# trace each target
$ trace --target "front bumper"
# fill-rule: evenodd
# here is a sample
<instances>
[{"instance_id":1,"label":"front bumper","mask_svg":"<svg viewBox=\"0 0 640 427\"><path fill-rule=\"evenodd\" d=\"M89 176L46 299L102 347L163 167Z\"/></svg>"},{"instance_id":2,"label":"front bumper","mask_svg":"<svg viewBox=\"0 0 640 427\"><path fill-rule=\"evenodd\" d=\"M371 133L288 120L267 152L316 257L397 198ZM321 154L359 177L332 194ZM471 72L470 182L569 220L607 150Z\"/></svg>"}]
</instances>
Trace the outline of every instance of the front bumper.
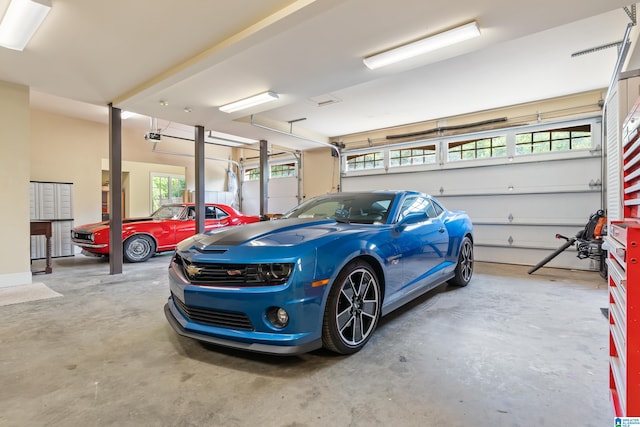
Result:
<instances>
[{"instance_id":1,"label":"front bumper","mask_svg":"<svg viewBox=\"0 0 640 427\"><path fill-rule=\"evenodd\" d=\"M172 263L169 269L169 278L171 294L164 309L165 314L169 322L178 334L202 341L243 350L270 354L289 355L304 353L322 347L322 327L324 288L315 288L292 284L264 287L221 287L194 285L188 283ZM290 320L285 328L277 328L269 321L267 313L274 307L282 307L288 312Z\"/></svg>"},{"instance_id":2,"label":"front bumper","mask_svg":"<svg viewBox=\"0 0 640 427\"><path fill-rule=\"evenodd\" d=\"M322 340L319 339L299 345L289 345L285 346L281 345L266 344L254 342L245 342L222 338L195 332L185 329L177 320L171 309L175 310L175 306L171 301L164 305L164 313L169 323L178 334L186 337L216 345L253 352L282 355L295 355L315 350L322 347Z\"/></svg>"},{"instance_id":3,"label":"front bumper","mask_svg":"<svg viewBox=\"0 0 640 427\"><path fill-rule=\"evenodd\" d=\"M97 244L80 241L77 241L72 239L72 243L84 249L102 249L107 248L108 244Z\"/></svg>"}]
</instances>

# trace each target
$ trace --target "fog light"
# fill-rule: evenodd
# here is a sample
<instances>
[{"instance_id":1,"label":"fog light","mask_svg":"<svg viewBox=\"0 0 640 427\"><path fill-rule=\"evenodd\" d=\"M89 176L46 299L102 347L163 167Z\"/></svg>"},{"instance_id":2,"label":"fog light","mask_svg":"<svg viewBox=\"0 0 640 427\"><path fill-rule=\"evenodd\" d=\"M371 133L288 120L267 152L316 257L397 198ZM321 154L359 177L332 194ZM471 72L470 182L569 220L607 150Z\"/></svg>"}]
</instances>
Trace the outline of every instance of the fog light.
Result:
<instances>
[{"instance_id":1,"label":"fog light","mask_svg":"<svg viewBox=\"0 0 640 427\"><path fill-rule=\"evenodd\" d=\"M288 313L282 308L279 308L276 312L276 314L277 322L284 326L288 323L289 319Z\"/></svg>"},{"instance_id":2,"label":"fog light","mask_svg":"<svg viewBox=\"0 0 640 427\"><path fill-rule=\"evenodd\" d=\"M285 309L278 307L274 307L269 310L268 315L269 320L275 327L279 328L283 328L288 325L289 320L289 316Z\"/></svg>"}]
</instances>

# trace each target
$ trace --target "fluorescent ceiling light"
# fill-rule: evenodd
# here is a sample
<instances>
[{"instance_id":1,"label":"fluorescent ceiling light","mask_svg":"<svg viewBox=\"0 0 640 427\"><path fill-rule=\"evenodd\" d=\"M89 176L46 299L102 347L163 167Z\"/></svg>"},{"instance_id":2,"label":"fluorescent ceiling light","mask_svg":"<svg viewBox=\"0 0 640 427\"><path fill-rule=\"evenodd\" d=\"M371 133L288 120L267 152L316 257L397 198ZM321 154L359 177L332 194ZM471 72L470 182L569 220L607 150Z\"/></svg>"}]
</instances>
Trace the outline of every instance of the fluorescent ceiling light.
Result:
<instances>
[{"instance_id":1,"label":"fluorescent ceiling light","mask_svg":"<svg viewBox=\"0 0 640 427\"><path fill-rule=\"evenodd\" d=\"M208 139L215 140L219 140L224 142L231 143L238 145L255 144L260 141L243 137L226 133L210 130L206 136L205 141L206 143Z\"/></svg>"},{"instance_id":2,"label":"fluorescent ceiling light","mask_svg":"<svg viewBox=\"0 0 640 427\"><path fill-rule=\"evenodd\" d=\"M248 108L268 102L279 99L279 96L275 92L269 91L247 98L228 104L219 107L219 110L223 112L230 113Z\"/></svg>"},{"instance_id":3,"label":"fluorescent ceiling light","mask_svg":"<svg viewBox=\"0 0 640 427\"><path fill-rule=\"evenodd\" d=\"M468 24L403 45L363 59L364 64L371 69L375 69L398 62L457 43L479 36L480 31L475 21Z\"/></svg>"},{"instance_id":4,"label":"fluorescent ceiling light","mask_svg":"<svg viewBox=\"0 0 640 427\"><path fill-rule=\"evenodd\" d=\"M12 0L0 25L0 46L15 50L22 51L30 40L49 12L51 8L51 4L50 0Z\"/></svg>"},{"instance_id":5,"label":"fluorescent ceiling light","mask_svg":"<svg viewBox=\"0 0 640 427\"><path fill-rule=\"evenodd\" d=\"M139 115L139 114L133 112L127 111L122 111L121 114L121 119L125 120Z\"/></svg>"}]
</instances>

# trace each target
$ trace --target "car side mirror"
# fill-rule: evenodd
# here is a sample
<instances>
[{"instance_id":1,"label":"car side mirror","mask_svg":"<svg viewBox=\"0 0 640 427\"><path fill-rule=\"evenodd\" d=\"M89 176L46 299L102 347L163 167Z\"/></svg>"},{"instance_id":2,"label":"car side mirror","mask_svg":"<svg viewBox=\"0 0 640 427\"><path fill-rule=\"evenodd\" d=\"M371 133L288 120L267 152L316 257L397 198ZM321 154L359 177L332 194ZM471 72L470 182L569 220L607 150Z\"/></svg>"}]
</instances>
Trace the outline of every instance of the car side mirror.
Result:
<instances>
[{"instance_id":1,"label":"car side mirror","mask_svg":"<svg viewBox=\"0 0 640 427\"><path fill-rule=\"evenodd\" d=\"M403 227L424 221L425 221L429 218L425 212L411 212L401 219L397 224L398 227Z\"/></svg>"}]
</instances>

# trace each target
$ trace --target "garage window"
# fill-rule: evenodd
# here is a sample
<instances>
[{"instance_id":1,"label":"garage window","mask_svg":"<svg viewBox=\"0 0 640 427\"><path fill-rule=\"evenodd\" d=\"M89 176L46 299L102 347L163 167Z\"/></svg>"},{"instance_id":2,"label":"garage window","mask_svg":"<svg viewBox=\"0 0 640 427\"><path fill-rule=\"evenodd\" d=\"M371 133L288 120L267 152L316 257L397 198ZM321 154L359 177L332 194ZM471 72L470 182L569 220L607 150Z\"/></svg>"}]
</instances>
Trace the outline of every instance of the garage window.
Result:
<instances>
[{"instance_id":1,"label":"garage window","mask_svg":"<svg viewBox=\"0 0 640 427\"><path fill-rule=\"evenodd\" d=\"M435 145L427 145L429 146L424 146L391 150L389 152L389 166L393 167L415 165L432 164L436 164L436 149Z\"/></svg>"},{"instance_id":2,"label":"garage window","mask_svg":"<svg viewBox=\"0 0 640 427\"><path fill-rule=\"evenodd\" d=\"M347 156L347 161L346 161L348 170L352 171L355 170L362 170L382 168L384 167L384 155L382 151L374 152L362 154Z\"/></svg>"},{"instance_id":3,"label":"garage window","mask_svg":"<svg viewBox=\"0 0 640 427\"><path fill-rule=\"evenodd\" d=\"M289 177L296 176L296 167L295 163L287 163L283 164L278 164L270 166L271 172L271 178L285 177Z\"/></svg>"},{"instance_id":4,"label":"garage window","mask_svg":"<svg viewBox=\"0 0 640 427\"><path fill-rule=\"evenodd\" d=\"M260 179L260 168L258 167L254 167L256 168L251 168L245 169L244 176L244 180L247 181L256 181Z\"/></svg>"},{"instance_id":5,"label":"garage window","mask_svg":"<svg viewBox=\"0 0 640 427\"><path fill-rule=\"evenodd\" d=\"M552 152L576 150L587 149L591 149L591 126L587 124L579 126L549 130L530 132L516 134L516 154L521 155Z\"/></svg>"},{"instance_id":6,"label":"garage window","mask_svg":"<svg viewBox=\"0 0 640 427\"><path fill-rule=\"evenodd\" d=\"M455 161L473 159L482 159L498 157L506 157L507 153L507 139L505 135L472 140L452 142L448 144L448 161Z\"/></svg>"},{"instance_id":7,"label":"garage window","mask_svg":"<svg viewBox=\"0 0 640 427\"><path fill-rule=\"evenodd\" d=\"M183 201L183 193L186 187L185 176L159 174L151 173L151 200L152 204L151 208L151 212L155 212L159 207L165 204L180 203Z\"/></svg>"},{"instance_id":8,"label":"garage window","mask_svg":"<svg viewBox=\"0 0 640 427\"><path fill-rule=\"evenodd\" d=\"M297 173L296 168L296 162L291 163L275 164L270 166L270 178L295 177ZM244 174L244 181L256 181L260 179L260 174L261 172L259 167L254 167L245 169Z\"/></svg>"}]
</instances>

